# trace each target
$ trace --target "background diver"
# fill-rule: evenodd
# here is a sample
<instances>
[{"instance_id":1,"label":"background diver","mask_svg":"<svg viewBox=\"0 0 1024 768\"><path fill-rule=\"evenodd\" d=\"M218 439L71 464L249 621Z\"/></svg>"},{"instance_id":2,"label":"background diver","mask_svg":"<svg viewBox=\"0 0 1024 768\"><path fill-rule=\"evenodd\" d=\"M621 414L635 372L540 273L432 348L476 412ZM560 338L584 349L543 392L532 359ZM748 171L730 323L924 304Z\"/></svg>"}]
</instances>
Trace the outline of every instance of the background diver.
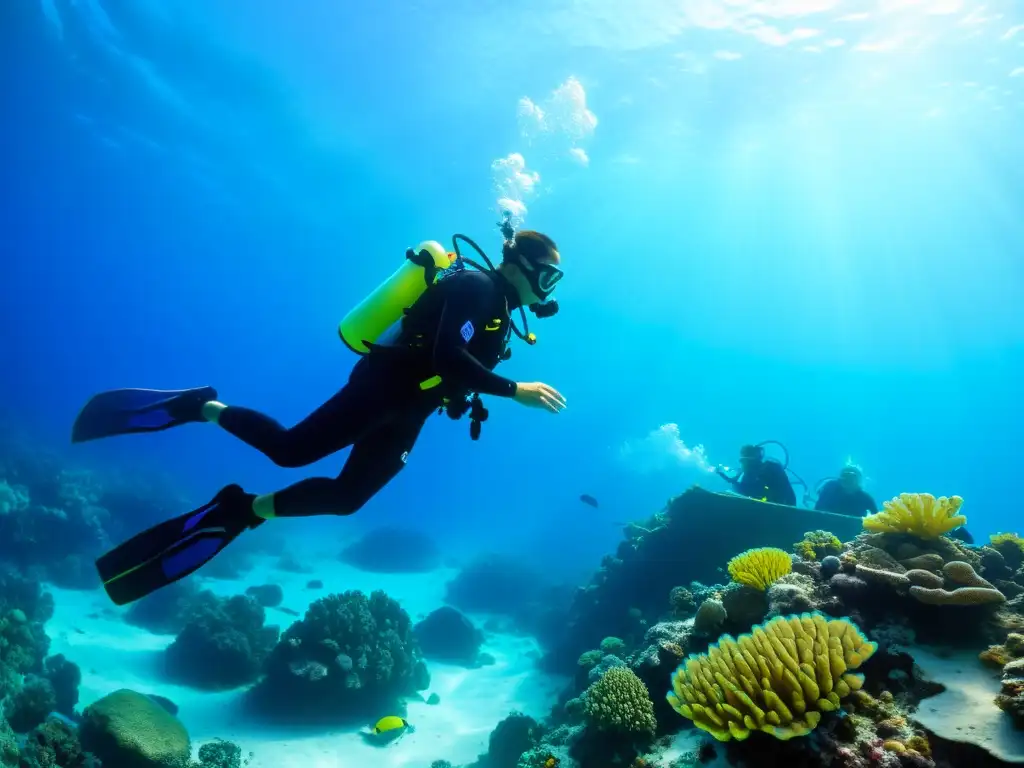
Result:
<instances>
[{"instance_id":1,"label":"background diver","mask_svg":"<svg viewBox=\"0 0 1024 768\"><path fill-rule=\"evenodd\" d=\"M304 467L349 446L353 448L337 478L310 477L276 492L260 495L249 493L236 484L226 485L205 506L142 532L98 559L96 564L107 593L117 605L134 601L197 570L244 531L275 517L354 514L400 472L429 414L445 407L454 419L471 410L471 434L475 439L487 414L478 395L502 396L524 405L558 414L566 405L563 395L545 383L515 382L492 372L499 362L509 358L508 345L512 330L532 344L535 339L516 328L510 314L518 308L525 327L525 306L541 318L554 314L558 306L550 297L562 275L558 246L548 237L532 230L514 233L506 216L501 265L478 271L459 269L435 282L436 272L452 266L461 267L458 237L483 253L471 240L456 234L453 255L431 240L406 253L407 263L343 320L339 332L350 347L365 354L355 365L345 386L298 424L288 429L267 415L245 407L223 404L212 387L170 391L126 389L98 393L84 406L72 429L72 442L136 432L156 431L191 422L212 422L284 467Z\"/></svg>"},{"instance_id":2,"label":"background diver","mask_svg":"<svg viewBox=\"0 0 1024 768\"><path fill-rule=\"evenodd\" d=\"M840 472L838 478L830 479L821 486L815 506L816 510L854 517L860 517L880 511L877 502L862 488L863 476L861 468L852 464L847 464Z\"/></svg>"},{"instance_id":3,"label":"background diver","mask_svg":"<svg viewBox=\"0 0 1024 768\"><path fill-rule=\"evenodd\" d=\"M733 486L736 492L746 496L777 504L792 506L796 506L796 496L785 467L780 463L772 459L765 459L764 445L743 445L740 450L740 460L741 473L736 476L730 476L720 469L716 473Z\"/></svg>"}]
</instances>

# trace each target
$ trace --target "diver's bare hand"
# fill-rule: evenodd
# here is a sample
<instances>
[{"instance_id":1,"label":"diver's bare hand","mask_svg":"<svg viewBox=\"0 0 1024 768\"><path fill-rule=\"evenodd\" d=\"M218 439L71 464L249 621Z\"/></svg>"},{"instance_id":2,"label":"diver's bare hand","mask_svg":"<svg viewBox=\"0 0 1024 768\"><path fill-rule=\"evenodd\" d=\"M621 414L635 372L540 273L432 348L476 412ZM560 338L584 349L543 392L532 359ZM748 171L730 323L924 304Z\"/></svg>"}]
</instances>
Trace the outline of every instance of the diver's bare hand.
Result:
<instances>
[{"instance_id":1,"label":"diver's bare hand","mask_svg":"<svg viewBox=\"0 0 1024 768\"><path fill-rule=\"evenodd\" d=\"M560 413L566 406L566 400L559 392L549 385L539 382L527 383L519 382L513 400L525 406L544 409L552 413Z\"/></svg>"}]
</instances>

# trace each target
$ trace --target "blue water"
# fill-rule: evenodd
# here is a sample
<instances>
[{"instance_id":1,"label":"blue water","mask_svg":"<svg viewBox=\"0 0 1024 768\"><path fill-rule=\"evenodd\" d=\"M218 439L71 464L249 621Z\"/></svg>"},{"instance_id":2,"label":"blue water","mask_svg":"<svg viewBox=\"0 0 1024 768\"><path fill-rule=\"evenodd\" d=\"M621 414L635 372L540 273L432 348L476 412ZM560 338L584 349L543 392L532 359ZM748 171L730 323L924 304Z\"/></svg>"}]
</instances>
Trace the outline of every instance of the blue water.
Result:
<instances>
[{"instance_id":1,"label":"blue water","mask_svg":"<svg viewBox=\"0 0 1024 768\"><path fill-rule=\"evenodd\" d=\"M499 252L494 162L517 152L540 178L520 196L526 225L554 236L565 260L559 317L534 323L537 347L519 346L500 372L517 380L549 382L567 396L568 410L556 417L492 399L482 440L470 442L467 423L433 418L401 476L352 519L289 521L288 537L393 523L423 528L455 550L508 549L552 570L586 574L619 537L618 522L647 515L692 482L724 487L683 450L703 444L710 464L735 464L738 445L772 438L786 443L794 469L810 483L835 473L848 457L864 466L870 492L881 501L906 490L961 495L975 536L1015 526L1022 428L1024 201L1024 9L1015 1L644 3L631 15L617 2L437 2L360 4L143 0L15 0L4 5L2 346L0 394L12 420L45 444L63 445L76 410L97 390L122 386L180 387L214 384L225 401L264 409L286 423L299 419L343 384L355 358L336 338L339 318L399 264L408 245L462 231ZM338 455L309 470L283 470L209 426L78 447L68 453L77 462L164 471L199 504L228 481L265 493L314 472L336 474ZM678 441L647 436L678 424ZM597 511L577 501L582 492L601 500Z\"/></svg>"}]
</instances>

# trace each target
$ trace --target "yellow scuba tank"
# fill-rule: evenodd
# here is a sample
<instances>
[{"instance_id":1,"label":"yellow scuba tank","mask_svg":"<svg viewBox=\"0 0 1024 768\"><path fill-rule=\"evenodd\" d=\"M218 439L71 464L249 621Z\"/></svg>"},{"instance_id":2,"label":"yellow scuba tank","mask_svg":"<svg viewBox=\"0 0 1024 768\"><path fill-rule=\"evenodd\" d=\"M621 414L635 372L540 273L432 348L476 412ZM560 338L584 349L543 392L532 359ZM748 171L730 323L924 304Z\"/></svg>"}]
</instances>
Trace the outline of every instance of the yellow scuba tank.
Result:
<instances>
[{"instance_id":1,"label":"yellow scuba tank","mask_svg":"<svg viewBox=\"0 0 1024 768\"><path fill-rule=\"evenodd\" d=\"M366 344L375 343L382 334L402 319L404 310L410 307L437 278L437 272L451 267L456 255L450 254L438 241L425 241L406 253L406 261L391 275L341 320L338 329L342 341L353 351L362 356L370 351Z\"/></svg>"}]
</instances>

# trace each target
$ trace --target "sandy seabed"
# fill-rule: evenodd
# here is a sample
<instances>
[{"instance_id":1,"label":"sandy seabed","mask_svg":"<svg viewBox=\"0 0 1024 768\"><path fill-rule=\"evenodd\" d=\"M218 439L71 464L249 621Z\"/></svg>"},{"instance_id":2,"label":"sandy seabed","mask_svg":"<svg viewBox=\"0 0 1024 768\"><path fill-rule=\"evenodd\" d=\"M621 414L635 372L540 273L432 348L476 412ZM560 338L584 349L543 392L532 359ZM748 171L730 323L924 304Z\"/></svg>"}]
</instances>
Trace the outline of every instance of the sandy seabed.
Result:
<instances>
[{"instance_id":1,"label":"sandy seabed","mask_svg":"<svg viewBox=\"0 0 1024 768\"><path fill-rule=\"evenodd\" d=\"M532 637L488 633L482 650L494 657L495 664L471 670L427 660L432 682L424 697L436 692L440 704L409 701L407 719L414 728L386 747L370 745L356 729L305 729L269 727L249 722L241 706L243 690L207 693L165 682L163 672L163 651L175 637L156 635L122 622L123 610L112 605L101 590L82 592L51 588L57 608L46 629L52 640L50 654L63 654L82 668L80 709L120 687L166 697L179 706L178 715L190 733L194 749L215 738L229 739L254 756L249 768L428 768L432 761L443 759L457 765L470 763L487 750L488 737L496 725L513 710L541 718L548 713L564 681L535 670L539 649ZM430 574L376 574L363 572L337 561L313 563L314 574L294 574L275 570L272 559L258 563L245 577L236 581L201 579L201 586L223 596L242 594L251 585L278 583L285 592L282 606L303 614L311 602L335 591L384 589L417 621L443 604L444 585L455 573L441 570ZM267 623L286 627L298 618L267 608ZM310 590L305 587L312 577L324 581L324 589ZM485 617L470 616L480 626Z\"/></svg>"}]
</instances>

